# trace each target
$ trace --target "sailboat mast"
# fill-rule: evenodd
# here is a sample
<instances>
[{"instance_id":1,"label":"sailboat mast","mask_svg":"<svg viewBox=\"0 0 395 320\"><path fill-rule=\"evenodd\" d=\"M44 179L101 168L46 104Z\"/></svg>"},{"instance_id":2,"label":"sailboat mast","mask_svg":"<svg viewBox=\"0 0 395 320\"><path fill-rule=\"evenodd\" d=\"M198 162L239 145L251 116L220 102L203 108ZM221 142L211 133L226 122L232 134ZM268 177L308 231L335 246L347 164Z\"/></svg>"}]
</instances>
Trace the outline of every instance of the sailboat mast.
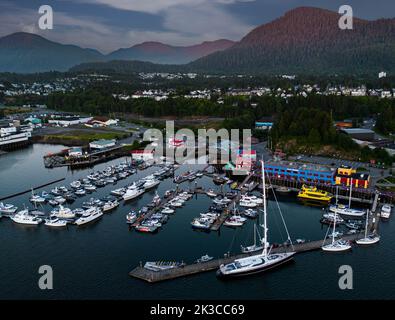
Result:
<instances>
[{"instance_id":1,"label":"sailboat mast","mask_svg":"<svg viewBox=\"0 0 395 320\"><path fill-rule=\"evenodd\" d=\"M351 205L352 193L353 183L353 179L351 178L350 190L349 203L349 209L351 209Z\"/></svg>"},{"instance_id":2,"label":"sailboat mast","mask_svg":"<svg viewBox=\"0 0 395 320\"><path fill-rule=\"evenodd\" d=\"M267 213L266 196L266 192L265 173L265 168L263 160L261 161L262 165L262 174L263 192L263 198L264 216L264 248L263 252L265 257L267 256Z\"/></svg>"},{"instance_id":3,"label":"sailboat mast","mask_svg":"<svg viewBox=\"0 0 395 320\"><path fill-rule=\"evenodd\" d=\"M367 209L366 219L365 234L365 240L367 238L367 234L368 224L369 217L368 214L369 210Z\"/></svg>"},{"instance_id":4,"label":"sailboat mast","mask_svg":"<svg viewBox=\"0 0 395 320\"><path fill-rule=\"evenodd\" d=\"M337 216L338 200L338 185L336 188L336 198L335 213L333 229L332 236L332 244L334 244L335 240L335 232Z\"/></svg>"}]
</instances>

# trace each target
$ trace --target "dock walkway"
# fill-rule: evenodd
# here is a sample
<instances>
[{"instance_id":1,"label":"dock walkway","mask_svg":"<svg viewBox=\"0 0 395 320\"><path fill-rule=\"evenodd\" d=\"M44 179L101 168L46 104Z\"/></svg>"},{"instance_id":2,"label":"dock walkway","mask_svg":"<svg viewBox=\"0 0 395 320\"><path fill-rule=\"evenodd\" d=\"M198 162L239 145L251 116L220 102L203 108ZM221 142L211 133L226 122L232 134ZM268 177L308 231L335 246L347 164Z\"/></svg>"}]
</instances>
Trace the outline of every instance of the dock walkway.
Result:
<instances>
[{"instance_id":1,"label":"dock walkway","mask_svg":"<svg viewBox=\"0 0 395 320\"><path fill-rule=\"evenodd\" d=\"M129 274L130 276L150 283L154 283L178 278L215 270L218 269L221 264L225 264L233 262L234 260L250 256L257 253L247 253L245 254L240 254L222 258L215 259L208 262L188 264L183 267L166 270L157 272L146 269L141 265L132 270ZM313 241L301 244L295 244L293 251L299 253L301 253L320 249L323 245L331 242L331 239ZM281 246L272 249L271 253L280 253L290 251L292 251L292 246ZM350 235L343 237L344 240L355 241L365 236L362 232L354 235Z\"/></svg>"}]
</instances>

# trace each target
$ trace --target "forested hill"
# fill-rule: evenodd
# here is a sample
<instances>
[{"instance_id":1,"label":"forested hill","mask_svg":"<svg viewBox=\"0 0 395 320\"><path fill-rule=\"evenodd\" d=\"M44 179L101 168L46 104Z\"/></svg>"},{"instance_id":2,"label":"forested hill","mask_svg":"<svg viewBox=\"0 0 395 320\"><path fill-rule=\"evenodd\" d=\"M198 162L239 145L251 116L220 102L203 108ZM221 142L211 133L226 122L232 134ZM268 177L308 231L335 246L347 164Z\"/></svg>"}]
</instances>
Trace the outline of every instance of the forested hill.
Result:
<instances>
[{"instance_id":1,"label":"forested hill","mask_svg":"<svg viewBox=\"0 0 395 320\"><path fill-rule=\"evenodd\" d=\"M207 56L189 64L192 69L206 71L223 71L261 73L345 73L349 74L370 73L377 73L383 70L395 72L395 19L383 19L375 21L369 21L354 19L354 30L341 30L338 25L340 15L335 12L316 8L303 7L292 10L280 18L253 30L238 43L229 49Z\"/></svg>"}]
</instances>

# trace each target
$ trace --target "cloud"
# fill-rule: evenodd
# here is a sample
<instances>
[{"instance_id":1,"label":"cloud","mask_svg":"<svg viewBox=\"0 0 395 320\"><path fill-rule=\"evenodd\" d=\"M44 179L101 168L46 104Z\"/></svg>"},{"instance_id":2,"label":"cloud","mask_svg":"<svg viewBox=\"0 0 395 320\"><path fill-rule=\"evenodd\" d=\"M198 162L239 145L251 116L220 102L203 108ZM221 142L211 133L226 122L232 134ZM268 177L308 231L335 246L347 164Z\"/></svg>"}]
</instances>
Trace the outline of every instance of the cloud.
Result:
<instances>
[{"instance_id":1,"label":"cloud","mask_svg":"<svg viewBox=\"0 0 395 320\"><path fill-rule=\"evenodd\" d=\"M118 10L137 11L156 15L162 26L157 30L152 30L148 24L146 28L133 28L133 20L130 25L120 24L101 17L88 14L82 15L75 11L54 11L54 29L42 31L38 27L37 22L40 16L37 10L18 6L15 2L4 0L0 1L0 37L15 32L22 31L39 34L51 40L67 44L74 44L87 48L95 48L105 53L115 50L121 47L128 47L146 41L158 41L174 45L190 45L206 41L224 38L238 40L254 27L244 23L227 10L227 6L234 3L249 2L255 0L72 0L77 3L87 3L92 4L92 12L95 12L93 5L104 5Z\"/></svg>"}]
</instances>

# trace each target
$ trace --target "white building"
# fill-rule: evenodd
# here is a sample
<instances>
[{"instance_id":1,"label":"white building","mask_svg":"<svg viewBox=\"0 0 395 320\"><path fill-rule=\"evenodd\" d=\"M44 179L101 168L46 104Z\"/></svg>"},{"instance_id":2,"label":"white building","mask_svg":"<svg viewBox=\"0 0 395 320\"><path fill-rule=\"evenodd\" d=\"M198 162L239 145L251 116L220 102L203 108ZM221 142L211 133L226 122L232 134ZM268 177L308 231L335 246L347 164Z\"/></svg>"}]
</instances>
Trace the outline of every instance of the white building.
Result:
<instances>
[{"instance_id":1,"label":"white building","mask_svg":"<svg viewBox=\"0 0 395 320\"><path fill-rule=\"evenodd\" d=\"M101 139L103 140L99 140L91 142L89 145L91 149L96 149L100 150L113 147L116 145L116 140L107 140Z\"/></svg>"}]
</instances>

